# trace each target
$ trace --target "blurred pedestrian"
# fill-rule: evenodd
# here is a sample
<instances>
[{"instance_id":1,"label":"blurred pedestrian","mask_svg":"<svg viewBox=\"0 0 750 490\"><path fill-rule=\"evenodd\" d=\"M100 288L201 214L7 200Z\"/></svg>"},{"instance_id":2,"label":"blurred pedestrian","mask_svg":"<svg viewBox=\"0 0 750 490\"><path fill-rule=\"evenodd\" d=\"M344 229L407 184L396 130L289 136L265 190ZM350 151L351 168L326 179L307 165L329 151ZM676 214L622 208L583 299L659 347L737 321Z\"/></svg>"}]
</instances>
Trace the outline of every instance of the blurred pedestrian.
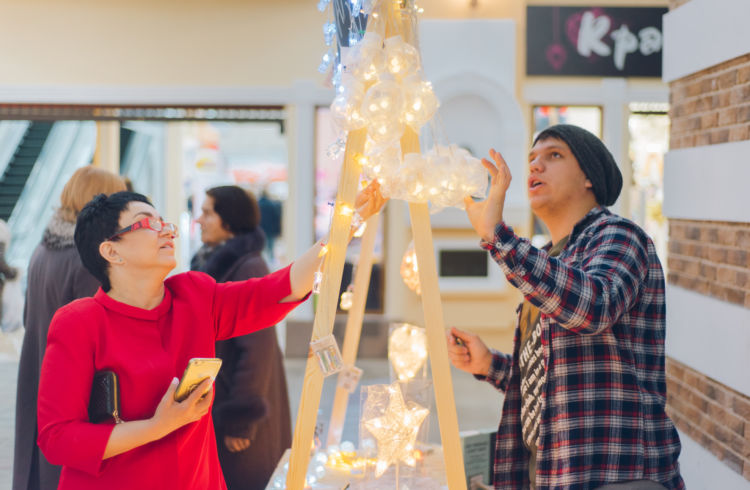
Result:
<instances>
[{"instance_id":1,"label":"blurred pedestrian","mask_svg":"<svg viewBox=\"0 0 750 490\"><path fill-rule=\"evenodd\" d=\"M275 240L281 235L282 217L282 203L279 201L270 197L266 189L264 189L261 194L258 204L260 215L260 226L263 230L266 236L266 249L270 260L275 261L274 250Z\"/></svg>"},{"instance_id":2,"label":"blurred pedestrian","mask_svg":"<svg viewBox=\"0 0 750 490\"><path fill-rule=\"evenodd\" d=\"M216 394L213 411L219 458L228 489L264 489L280 457L291 444L291 417L282 354L278 344L275 326L250 334L217 342L216 355L224 360L222 368L215 382ZM201 239L204 245L191 263L191 268L209 274L218 282L239 281L268 274L268 267L261 254L265 243L265 234L259 225L260 217L259 207L253 195L236 186L221 186L207 190L198 222L201 228Z\"/></svg>"},{"instance_id":3,"label":"blurred pedestrian","mask_svg":"<svg viewBox=\"0 0 750 490\"><path fill-rule=\"evenodd\" d=\"M10 230L7 224L4 220L0 219L0 298L3 298L3 302L0 305L0 329L4 332L14 331L22 326L22 322L6 322L5 317L8 312L5 311L6 302L5 301L5 290L6 282L11 281L17 278L18 272L16 268L10 266L6 261L6 253L10 243L11 235ZM11 307L14 305L6 305Z\"/></svg>"},{"instance_id":4,"label":"blurred pedestrian","mask_svg":"<svg viewBox=\"0 0 750 490\"><path fill-rule=\"evenodd\" d=\"M37 420L35 411L40 373L50 322L57 309L78 298L93 295L100 284L83 266L73 239L77 216L86 203L99 193L111 194L125 189L125 184L119 176L92 166L86 166L77 170L63 188L60 199L60 207L55 213L46 228L41 242L35 250L29 263L24 320L26 331L22 346L17 387L15 444L13 474L13 490L57 489L61 468L50 464L39 450L37 443Z\"/></svg>"}]
</instances>

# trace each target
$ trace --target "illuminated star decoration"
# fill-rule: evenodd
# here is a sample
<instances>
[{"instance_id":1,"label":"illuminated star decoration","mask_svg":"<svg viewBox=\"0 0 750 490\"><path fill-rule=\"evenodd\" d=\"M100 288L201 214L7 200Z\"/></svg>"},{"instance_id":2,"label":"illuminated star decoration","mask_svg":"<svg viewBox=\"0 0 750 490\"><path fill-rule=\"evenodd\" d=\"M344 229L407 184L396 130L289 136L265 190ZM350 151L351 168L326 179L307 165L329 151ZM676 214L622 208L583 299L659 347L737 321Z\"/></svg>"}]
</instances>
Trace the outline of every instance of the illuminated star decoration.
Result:
<instances>
[{"instance_id":1,"label":"illuminated star decoration","mask_svg":"<svg viewBox=\"0 0 750 490\"><path fill-rule=\"evenodd\" d=\"M395 382L388 387L389 401L385 413L380 417L365 421L365 426L373 435L377 441L378 451L376 469L376 478L380 478L390 465L401 461L412 467L416 464L414 453L416 438L421 424L428 414L429 410L413 402L405 403L399 383Z\"/></svg>"}]
</instances>

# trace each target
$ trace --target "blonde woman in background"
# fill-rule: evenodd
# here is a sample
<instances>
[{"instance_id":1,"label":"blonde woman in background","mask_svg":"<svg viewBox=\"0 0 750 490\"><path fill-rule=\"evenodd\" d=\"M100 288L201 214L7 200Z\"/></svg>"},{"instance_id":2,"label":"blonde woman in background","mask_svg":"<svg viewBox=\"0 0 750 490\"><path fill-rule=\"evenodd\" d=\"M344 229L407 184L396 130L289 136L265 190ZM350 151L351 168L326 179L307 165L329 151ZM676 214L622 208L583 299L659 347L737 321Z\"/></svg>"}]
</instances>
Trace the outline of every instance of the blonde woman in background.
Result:
<instances>
[{"instance_id":1,"label":"blonde woman in background","mask_svg":"<svg viewBox=\"0 0 750 490\"><path fill-rule=\"evenodd\" d=\"M75 225L78 214L87 202L100 193L109 194L126 190L126 185L122 178L110 172L91 166L86 166L77 170L66 184L60 196L61 206L55 213L46 228L41 242L35 250L29 263L24 320L26 331L22 347L19 369L16 406L16 422L13 479L13 490L57 489L61 468L50 464L38 448L36 409L40 370L46 346L47 334L51 320L57 309L76 299L93 295L100 284L83 266L74 242Z\"/></svg>"}]
</instances>

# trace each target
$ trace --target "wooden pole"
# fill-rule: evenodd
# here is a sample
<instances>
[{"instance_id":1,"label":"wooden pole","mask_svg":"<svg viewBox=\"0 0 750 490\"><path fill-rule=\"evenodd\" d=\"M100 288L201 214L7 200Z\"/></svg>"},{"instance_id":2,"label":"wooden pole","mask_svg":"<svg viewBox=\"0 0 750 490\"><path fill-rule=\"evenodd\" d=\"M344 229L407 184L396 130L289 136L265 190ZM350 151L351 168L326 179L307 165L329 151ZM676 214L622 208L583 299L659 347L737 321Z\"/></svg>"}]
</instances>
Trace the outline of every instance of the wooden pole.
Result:
<instances>
[{"instance_id":1,"label":"wooden pole","mask_svg":"<svg viewBox=\"0 0 750 490\"><path fill-rule=\"evenodd\" d=\"M353 366L356 362L362 327L374 256L375 243L380 221L380 214L377 214L368 219L366 229L362 239L359 258L353 283L354 288L352 305L348 313L345 335L342 348L342 358L345 366ZM350 393L341 386L337 385L328 429L327 446L340 444L347 406Z\"/></svg>"},{"instance_id":2,"label":"wooden pole","mask_svg":"<svg viewBox=\"0 0 750 490\"><path fill-rule=\"evenodd\" d=\"M425 327L433 381L448 487L452 490L466 490L466 478L460 440L453 388L447 349L444 323L428 206L426 203L410 203L409 208L417 260ZM411 129L407 127L401 140L402 153L419 153L420 149L418 135Z\"/></svg>"},{"instance_id":3,"label":"wooden pole","mask_svg":"<svg viewBox=\"0 0 750 490\"><path fill-rule=\"evenodd\" d=\"M366 138L366 129L349 132L341 172L328 245L329 249L324 262L324 273L318 300L312 335L312 342L318 340L332 333L337 307L338 297L349 238L352 216L340 212L342 206L349 206L353 211L360 172L360 167L357 158L363 151ZM308 465L324 377L311 351L308 356L300 403L296 421L286 487L292 490L301 490L304 486L306 472Z\"/></svg>"}]
</instances>

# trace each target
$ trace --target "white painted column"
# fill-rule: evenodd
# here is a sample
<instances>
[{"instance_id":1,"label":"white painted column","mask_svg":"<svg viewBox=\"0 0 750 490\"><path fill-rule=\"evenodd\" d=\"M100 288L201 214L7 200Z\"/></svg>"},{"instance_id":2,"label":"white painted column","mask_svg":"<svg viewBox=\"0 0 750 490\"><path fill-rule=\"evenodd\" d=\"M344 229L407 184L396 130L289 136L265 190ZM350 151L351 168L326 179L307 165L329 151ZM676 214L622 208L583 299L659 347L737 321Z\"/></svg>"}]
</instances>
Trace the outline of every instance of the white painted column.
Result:
<instances>
[{"instance_id":1,"label":"white painted column","mask_svg":"<svg viewBox=\"0 0 750 490\"><path fill-rule=\"evenodd\" d=\"M602 136L603 141L614 157L621 171L623 180L623 189L617 201L611 208L614 213L627 216L629 208L629 193L632 171L628 153L629 142L627 96L628 82L623 78L604 78L601 82L603 107Z\"/></svg>"},{"instance_id":2,"label":"white painted column","mask_svg":"<svg viewBox=\"0 0 750 490\"><path fill-rule=\"evenodd\" d=\"M119 121L99 121L95 124L97 128L96 147L93 160L93 165L119 175L120 160L119 162L120 140L120 125Z\"/></svg>"},{"instance_id":3,"label":"white painted column","mask_svg":"<svg viewBox=\"0 0 750 490\"><path fill-rule=\"evenodd\" d=\"M162 211L164 219L169 222L179 224L182 213L186 211L187 207L183 184L183 153L184 123L177 122L166 123L164 155L166 181L165 186L165 205ZM178 263L175 272L189 270L189 264L185 263L179 248L182 244L177 240L175 254Z\"/></svg>"},{"instance_id":4,"label":"white painted column","mask_svg":"<svg viewBox=\"0 0 750 490\"><path fill-rule=\"evenodd\" d=\"M320 90L312 81L297 81L292 88L292 103L286 106L287 116L286 128L289 154L288 170L289 196L284 204L282 223L283 238L286 244L287 262L291 262L311 246L314 240L314 197L315 175L315 112L316 106L315 93ZM289 318L302 321L313 321L312 301L307 301L291 312Z\"/></svg>"}]
</instances>

